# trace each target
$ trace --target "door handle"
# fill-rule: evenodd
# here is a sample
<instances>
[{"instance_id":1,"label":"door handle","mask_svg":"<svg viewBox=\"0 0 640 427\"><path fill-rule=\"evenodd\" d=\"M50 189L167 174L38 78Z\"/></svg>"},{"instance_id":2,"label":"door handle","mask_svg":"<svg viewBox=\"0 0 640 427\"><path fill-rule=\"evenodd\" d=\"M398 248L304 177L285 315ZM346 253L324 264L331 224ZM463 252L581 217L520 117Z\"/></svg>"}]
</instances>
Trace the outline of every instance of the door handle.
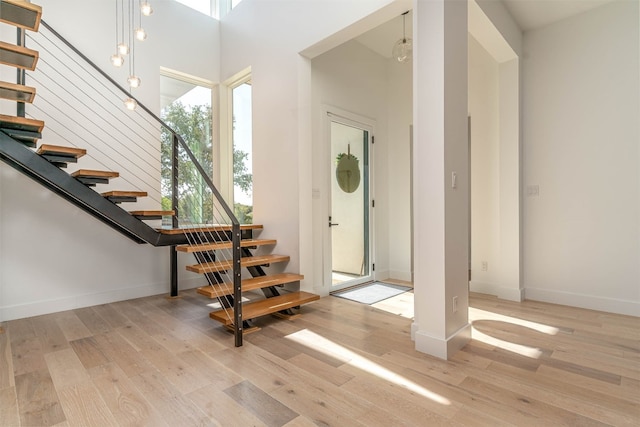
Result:
<instances>
[{"instance_id":1,"label":"door handle","mask_svg":"<svg viewBox=\"0 0 640 427\"><path fill-rule=\"evenodd\" d=\"M329 227L336 226L340 225L337 223L332 223L331 220L332 222L332 218L333 217L329 216Z\"/></svg>"}]
</instances>

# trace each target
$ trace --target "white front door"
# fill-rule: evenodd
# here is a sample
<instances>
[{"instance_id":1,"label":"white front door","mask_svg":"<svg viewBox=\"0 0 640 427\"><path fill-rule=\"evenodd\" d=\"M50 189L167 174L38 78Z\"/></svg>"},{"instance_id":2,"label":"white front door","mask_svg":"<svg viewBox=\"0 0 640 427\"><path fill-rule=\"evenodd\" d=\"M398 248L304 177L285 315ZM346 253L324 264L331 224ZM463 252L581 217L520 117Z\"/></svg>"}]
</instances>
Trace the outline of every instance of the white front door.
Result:
<instances>
[{"instance_id":1,"label":"white front door","mask_svg":"<svg viewBox=\"0 0 640 427\"><path fill-rule=\"evenodd\" d=\"M372 130L370 126L339 116L328 113L329 157L327 166L329 170L329 211L326 224L328 232L325 269L331 281L331 290L333 291L373 280L372 243L371 232L372 226L371 178L371 150Z\"/></svg>"}]
</instances>

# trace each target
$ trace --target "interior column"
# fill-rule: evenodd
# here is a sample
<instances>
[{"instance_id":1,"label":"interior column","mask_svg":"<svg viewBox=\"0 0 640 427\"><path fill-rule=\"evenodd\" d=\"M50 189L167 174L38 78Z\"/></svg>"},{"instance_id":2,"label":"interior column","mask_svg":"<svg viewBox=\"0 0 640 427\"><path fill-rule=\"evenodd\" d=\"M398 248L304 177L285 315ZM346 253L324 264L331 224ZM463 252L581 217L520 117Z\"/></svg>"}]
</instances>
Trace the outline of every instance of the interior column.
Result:
<instances>
[{"instance_id":1,"label":"interior column","mask_svg":"<svg viewBox=\"0 0 640 427\"><path fill-rule=\"evenodd\" d=\"M471 339L471 329L468 319L469 176L469 155L467 125L467 1L414 0L414 57L413 61L414 97L413 121L414 129L414 269L415 319L411 329L417 350L445 359L455 353Z\"/></svg>"}]
</instances>

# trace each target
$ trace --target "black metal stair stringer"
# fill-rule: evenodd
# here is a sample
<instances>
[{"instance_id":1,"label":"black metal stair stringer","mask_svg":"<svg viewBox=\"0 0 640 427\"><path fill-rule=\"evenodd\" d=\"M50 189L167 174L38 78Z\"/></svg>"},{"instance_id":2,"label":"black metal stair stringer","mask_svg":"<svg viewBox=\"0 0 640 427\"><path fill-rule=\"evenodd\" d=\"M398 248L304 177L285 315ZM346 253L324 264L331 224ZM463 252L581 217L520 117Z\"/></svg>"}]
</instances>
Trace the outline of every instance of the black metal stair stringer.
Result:
<instances>
[{"instance_id":1,"label":"black metal stair stringer","mask_svg":"<svg viewBox=\"0 0 640 427\"><path fill-rule=\"evenodd\" d=\"M33 151L4 133L0 131L0 159L14 168L103 222L137 243L148 243L154 246L166 246L186 243L183 235L166 235L159 232L121 208L57 167Z\"/></svg>"}]
</instances>

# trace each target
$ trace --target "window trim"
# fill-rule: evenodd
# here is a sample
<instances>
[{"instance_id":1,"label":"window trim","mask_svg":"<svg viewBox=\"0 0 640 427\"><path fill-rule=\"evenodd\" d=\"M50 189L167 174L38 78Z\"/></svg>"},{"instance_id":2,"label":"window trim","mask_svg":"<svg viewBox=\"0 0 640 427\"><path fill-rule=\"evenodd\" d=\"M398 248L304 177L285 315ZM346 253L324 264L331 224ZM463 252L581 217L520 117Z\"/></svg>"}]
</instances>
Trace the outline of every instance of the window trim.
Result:
<instances>
[{"instance_id":1,"label":"window trim","mask_svg":"<svg viewBox=\"0 0 640 427\"><path fill-rule=\"evenodd\" d=\"M234 205L233 159L233 90L240 85L250 82L252 78L251 67L248 67L243 70L235 74L225 81L220 87L219 93L220 105L220 133L219 137L220 173L220 190L223 197L231 207Z\"/></svg>"}]
</instances>

